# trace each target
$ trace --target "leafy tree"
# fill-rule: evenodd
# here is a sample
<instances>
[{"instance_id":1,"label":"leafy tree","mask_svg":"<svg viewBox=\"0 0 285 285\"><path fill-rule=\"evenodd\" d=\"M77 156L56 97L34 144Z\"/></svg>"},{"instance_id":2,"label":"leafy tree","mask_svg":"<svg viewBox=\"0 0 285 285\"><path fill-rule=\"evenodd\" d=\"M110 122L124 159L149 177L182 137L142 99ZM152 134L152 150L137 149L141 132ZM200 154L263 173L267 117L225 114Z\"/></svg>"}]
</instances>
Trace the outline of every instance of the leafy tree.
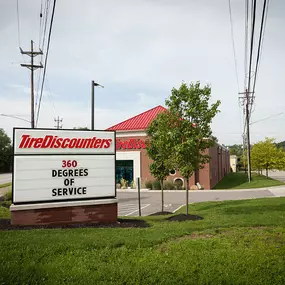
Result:
<instances>
[{"instance_id":1,"label":"leafy tree","mask_svg":"<svg viewBox=\"0 0 285 285\"><path fill-rule=\"evenodd\" d=\"M149 157L153 160L149 167L151 173L156 179L160 181L161 192L162 208L162 213L164 210L164 203L163 182L169 174L169 170L174 166L172 159L173 143L169 138L169 130L170 126L176 122L176 118L172 116L169 112L163 112L157 116L155 120L153 120L147 130L147 134L149 138L147 141L147 153Z\"/></svg>"},{"instance_id":2,"label":"leafy tree","mask_svg":"<svg viewBox=\"0 0 285 285\"><path fill-rule=\"evenodd\" d=\"M253 145L251 152L251 158L252 168L256 170L262 171L262 169L266 169L266 177L268 177L268 170L277 169L281 170L285 169L285 154L283 150L282 149L278 149L275 143L274 144L275 139L271 138L265 138L265 141L261 141Z\"/></svg>"},{"instance_id":3,"label":"leafy tree","mask_svg":"<svg viewBox=\"0 0 285 285\"><path fill-rule=\"evenodd\" d=\"M215 140L212 136L211 123L213 119L219 111L218 108L220 104L220 100L210 105L209 101L211 98L211 87L208 85L201 87L200 82L192 83L188 86L184 81L178 89L173 88L170 96L168 100L166 100L166 105L173 117L176 117L176 123L169 128L169 138L174 146L173 149L173 159L177 167L186 181L186 213L188 216L188 204L189 180L193 173L203 167L205 163L209 162L210 158L206 153L207 149L214 144Z\"/></svg>"},{"instance_id":4,"label":"leafy tree","mask_svg":"<svg viewBox=\"0 0 285 285\"><path fill-rule=\"evenodd\" d=\"M12 160L12 150L11 141L9 137L2 128L1 130L0 128L0 172L8 172L11 170Z\"/></svg>"}]
</instances>

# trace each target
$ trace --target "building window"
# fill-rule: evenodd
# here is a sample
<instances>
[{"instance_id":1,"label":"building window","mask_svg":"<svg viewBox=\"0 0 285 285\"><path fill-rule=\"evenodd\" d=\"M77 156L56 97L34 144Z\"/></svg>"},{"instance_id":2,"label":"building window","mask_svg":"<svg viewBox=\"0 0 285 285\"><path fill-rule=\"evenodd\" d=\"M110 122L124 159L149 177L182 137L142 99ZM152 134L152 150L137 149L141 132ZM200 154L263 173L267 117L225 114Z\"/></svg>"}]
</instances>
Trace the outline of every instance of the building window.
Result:
<instances>
[{"instance_id":1,"label":"building window","mask_svg":"<svg viewBox=\"0 0 285 285\"><path fill-rule=\"evenodd\" d=\"M128 185L130 185L133 180L133 160L117 160L116 163L116 183L120 183L121 181L121 179L127 180L128 181Z\"/></svg>"},{"instance_id":2,"label":"building window","mask_svg":"<svg viewBox=\"0 0 285 285\"><path fill-rule=\"evenodd\" d=\"M172 169L169 171L170 175L175 175L176 174L176 170L174 169Z\"/></svg>"}]
</instances>

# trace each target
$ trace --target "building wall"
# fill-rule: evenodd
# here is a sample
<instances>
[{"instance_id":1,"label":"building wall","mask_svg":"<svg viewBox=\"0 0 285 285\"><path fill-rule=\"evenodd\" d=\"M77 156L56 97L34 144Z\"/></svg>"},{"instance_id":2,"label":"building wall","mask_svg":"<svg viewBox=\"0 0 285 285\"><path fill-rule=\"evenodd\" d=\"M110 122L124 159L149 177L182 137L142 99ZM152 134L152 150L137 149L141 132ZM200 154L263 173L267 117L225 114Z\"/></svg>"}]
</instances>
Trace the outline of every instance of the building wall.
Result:
<instances>
[{"instance_id":1,"label":"building wall","mask_svg":"<svg viewBox=\"0 0 285 285\"><path fill-rule=\"evenodd\" d=\"M210 173L209 178L209 188L207 189L211 189L230 171L229 162L229 151L225 148L217 144L209 149L209 155L211 156L211 160L209 164Z\"/></svg>"},{"instance_id":2,"label":"building wall","mask_svg":"<svg viewBox=\"0 0 285 285\"><path fill-rule=\"evenodd\" d=\"M205 164L203 168L196 172L190 179L189 183L189 187L199 182L204 189L212 189L229 171L229 154L228 150L221 146L216 145L206 151L206 154L210 155L211 159L210 163ZM152 181L155 179L151 174L149 170L149 166L151 163L151 159L148 157L146 149L141 147L139 141L145 141L147 136L122 136L122 138L118 132L116 136L120 142L117 146L117 152L121 153L126 152L130 153L135 151L140 153L140 158L141 180L143 185L147 181ZM175 180L175 178L180 178L184 180L178 170L174 175L169 175L166 180L171 181ZM125 143L131 140L131 139L135 139L132 143ZM123 159L121 155L117 155L119 159ZM135 148L138 146L140 148ZM136 143L135 140L138 140Z\"/></svg>"}]
</instances>

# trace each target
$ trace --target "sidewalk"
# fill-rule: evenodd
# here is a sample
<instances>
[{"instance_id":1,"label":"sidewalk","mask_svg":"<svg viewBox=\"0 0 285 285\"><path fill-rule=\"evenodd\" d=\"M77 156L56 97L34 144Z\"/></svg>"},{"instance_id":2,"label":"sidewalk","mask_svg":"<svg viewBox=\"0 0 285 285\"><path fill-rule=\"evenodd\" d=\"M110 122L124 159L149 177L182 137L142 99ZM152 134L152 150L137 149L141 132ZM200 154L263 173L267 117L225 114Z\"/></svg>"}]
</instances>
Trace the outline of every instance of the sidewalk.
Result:
<instances>
[{"instance_id":1,"label":"sidewalk","mask_svg":"<svg viewBox=\"0 0 285 285\"><path fill-rule=\"evenodd\" d=\"M280 186L268 187L261 188L241 189L229 189L209 190L189 190L189 193L221 193L228 192L228 193L232 192L251 191L270 191L274 196L279 197L285 197L285 185L283 186L284 185ZM117 192L135 193L138 191L135 189L117 189ZM157 190L141 189L141 192L156 193L158 193L162 190ZM178 193L185 192L185 190L164 190L164 192L169 192Z\"/></svg>"}]
</instances>

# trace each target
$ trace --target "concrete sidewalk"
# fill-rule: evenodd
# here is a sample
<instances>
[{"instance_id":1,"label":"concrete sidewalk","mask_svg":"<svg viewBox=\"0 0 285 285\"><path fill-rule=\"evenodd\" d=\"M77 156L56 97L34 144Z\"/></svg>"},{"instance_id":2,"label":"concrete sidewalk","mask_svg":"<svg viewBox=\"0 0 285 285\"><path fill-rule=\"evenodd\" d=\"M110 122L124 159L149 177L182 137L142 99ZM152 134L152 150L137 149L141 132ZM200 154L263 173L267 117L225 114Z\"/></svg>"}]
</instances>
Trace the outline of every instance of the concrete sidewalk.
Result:
<instances>
[{"instance_id":1,"label":"concrete sidewalk","mask_svg":"<svg viewBox=\"0 0 285 285\"><path fill-rule=\"evenodd\" d=\"M242 189L229 189L209 190L189 190L189 193L216 193L233 193L241 191L250 191L248 192L257 191L270 191L274 196L279 197L285 197L285 185L283 186L266 187L262 188ZM138 191L135 189L117 189L118 194L119 193L135 193ZM164 190L165 193L183 193L186 191L184 190ZM155 190L141 189L141 192L153 193L157 193L161 191L162 190Z\"/></svg>"}]
</instances>

